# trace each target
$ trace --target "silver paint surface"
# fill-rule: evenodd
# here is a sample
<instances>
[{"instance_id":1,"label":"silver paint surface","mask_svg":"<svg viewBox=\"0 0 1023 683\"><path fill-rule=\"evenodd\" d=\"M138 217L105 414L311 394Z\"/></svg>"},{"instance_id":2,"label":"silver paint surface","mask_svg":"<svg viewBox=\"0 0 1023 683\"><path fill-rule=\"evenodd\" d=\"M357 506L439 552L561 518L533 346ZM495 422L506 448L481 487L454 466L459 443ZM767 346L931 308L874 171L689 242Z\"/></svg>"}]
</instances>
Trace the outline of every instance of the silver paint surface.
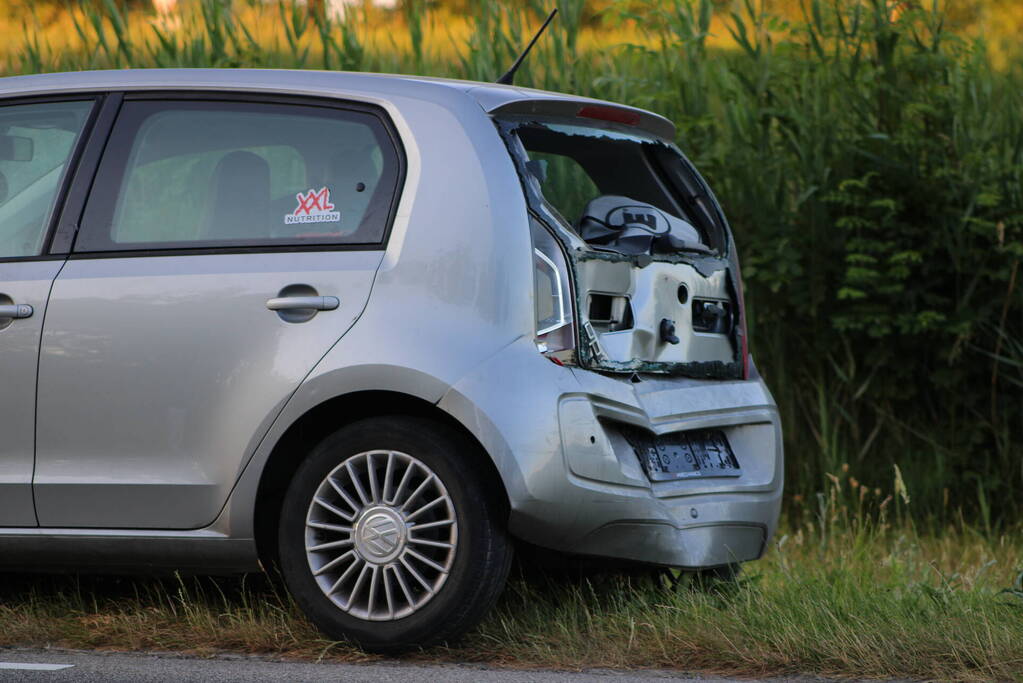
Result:
<instances>
[{"instance_id":1,"label":"silver paint surface","mask_svg":"<svg viewBox=\"0 0 1023 683\"><path fill-rule=\"evenodd\" d=\"M31 488L33 469L36 396L36 373L40 336L45 315L47 298L52 282L63 262L59 260L0 263L0 297L17 305L30 305L34 309L32 317L20 319L0 319L0 435L0 527L32 527L37 523L33 505Z\"/></svg>"}]
</instances>

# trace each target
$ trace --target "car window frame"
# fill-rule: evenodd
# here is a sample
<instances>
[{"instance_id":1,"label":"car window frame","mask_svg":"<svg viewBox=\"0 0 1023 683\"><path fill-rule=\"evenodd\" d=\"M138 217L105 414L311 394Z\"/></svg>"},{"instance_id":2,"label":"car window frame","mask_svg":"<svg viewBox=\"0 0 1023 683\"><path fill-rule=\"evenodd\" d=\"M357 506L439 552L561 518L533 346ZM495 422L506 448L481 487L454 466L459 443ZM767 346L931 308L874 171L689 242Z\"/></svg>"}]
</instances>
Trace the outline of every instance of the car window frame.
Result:
<instances>
[{"instance_id":1,"label":"car window frame","mask_svg":"<svg viewBox=\"0 0 1023 683\"><path fill-rule=\"evenodd\" d=\"M0 107L39 104L75 102L91 102L92 106L65 165L61 175L40 245L39 253L33 255L11 256L0 256L0 263L64 260L66 253L54 248L59 228L62 224L67 203L86 157L86 153L95 132L103 127L100 120L106 97L104 92L73 92L41 95L32 95L14 94L0 97Z\"/></svg>"},{"instance_id":2,"label":"car window frame","mask_svg":"<svg viewBox=\"0 0 1023 683\"><path fill-rule=\"evenodd\" d=\"M381 126L387 140L392 146L396 168L394 188L386 214L383 233L379 241L362 243L332 243L228 245L177 247L154 246L150 248L97 251L75 251L78 235L91 226L81 224L88 201L99 175L102 153L96 160L85 192L75 210L73 223L74 235L68 247L67 259L87 259L220 254L247 254L332 251L384 251L387 247L407 181L407 156L401 137L388 112L381 106L368 102L325 96L311 96L227 90L169 90L147 89L109 93L117 97L117 109L105 135L104 150L114 132L123 103L135 101L196 101L227 102L314 107L343 111L352 111L373 116ZM123 183L123 175L117 182Z\"/></svg>"}]
</instances>

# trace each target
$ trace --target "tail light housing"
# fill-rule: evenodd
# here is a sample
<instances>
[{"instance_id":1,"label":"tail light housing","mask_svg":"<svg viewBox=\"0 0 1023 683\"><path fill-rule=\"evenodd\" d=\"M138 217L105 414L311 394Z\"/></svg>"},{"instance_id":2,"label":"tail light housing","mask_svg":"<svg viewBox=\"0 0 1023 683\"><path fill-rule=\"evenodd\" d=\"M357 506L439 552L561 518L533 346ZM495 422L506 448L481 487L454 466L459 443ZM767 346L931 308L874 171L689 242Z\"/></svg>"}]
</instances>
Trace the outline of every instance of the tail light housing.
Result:
<instances>
[{"instance_id":1,"label":"tail light housing","mask_svg":"<svg viewBox=\"0 0 1023 683\"><path fill-rule=\"evenodd\" d=\"M743 280L737 254L733 254L733 260L735 271L735 279L737 292L738 324L738 332L740 339L740 348L742 367L742 379L747 380L750 376L750 357L748 339L748 328L744 292L744 287Z\"/></svg>"},{"instance_id":2,"label":"tail light housing","mask_svg":"<svg viewBox=\"0 0 1023 683\"><path fill-rule=\"evenodd\" d=\"M575 342L576 337L573 310L573 301L568 264L560 243L538 220L530 218L530 227L533 249L534 276L535 342L539 351L558 364L562 364L574 358Z\"/></svg>"}]
</instances>

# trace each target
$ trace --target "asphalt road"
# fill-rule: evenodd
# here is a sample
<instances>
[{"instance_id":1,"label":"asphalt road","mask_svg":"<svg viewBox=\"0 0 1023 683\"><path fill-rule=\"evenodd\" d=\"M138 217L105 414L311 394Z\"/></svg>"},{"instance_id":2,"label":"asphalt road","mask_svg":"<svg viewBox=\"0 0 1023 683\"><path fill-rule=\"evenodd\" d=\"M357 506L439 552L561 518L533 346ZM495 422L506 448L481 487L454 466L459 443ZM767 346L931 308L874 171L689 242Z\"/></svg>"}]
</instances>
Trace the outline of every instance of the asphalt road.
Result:
<instances>
[{"instance_id":1,"label":"asphalt road","mask_svg":"<svg viewBox=\"0 0 1023 683\"><path fill-rule=\"evenodd\" d=\"M576 673L568 672L499 669L470 665L429 665L401 662L353 664L283 662L252 658L225 658L202 659L159 655L94 653L70 651L0 650L0 682L62 683L66 682L143 683L159 681L219 683L242 681L321 682L397 683L407 681L470 683L656 683L664 681L700 683L722 682L735 680L665 672L623 672L600 670Z\"/></svg>"}]
</instances>

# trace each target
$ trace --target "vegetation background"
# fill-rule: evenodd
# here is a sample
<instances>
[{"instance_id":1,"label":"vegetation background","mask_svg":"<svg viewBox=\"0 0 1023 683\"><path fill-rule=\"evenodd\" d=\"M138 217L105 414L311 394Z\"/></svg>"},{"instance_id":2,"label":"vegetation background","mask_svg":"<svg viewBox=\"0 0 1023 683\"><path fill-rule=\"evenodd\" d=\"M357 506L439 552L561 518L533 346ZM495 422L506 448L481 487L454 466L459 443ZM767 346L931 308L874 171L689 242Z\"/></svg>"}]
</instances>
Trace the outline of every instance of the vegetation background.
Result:
<instances>
[{"instance_id":1,"label":"vegetation background","mask_svg":"<svg viewBox=\"0 0 1023 683\"><path fill-rule=\"evenodd\" d=\"M938 529L958 519L973 520L986 530L1015 525L1023 508L1023 202L1023 3L1006 0L561 0L561 15L519 75L518 83L616 100L658 111L678 123L678 141L713 184L733 224L744 265L754 357L778 399L786 427L788 513L797 519L828 484L827 475L852 466L868 502L879 506L894 486L908 494L895 499L919 523ZM0 6L0 73L8 75L60 70L148 66L287 67L396 72L492 80L506 68L551 6L553 0L406 0L399 2L316 0L310 5L249 0L163 0L156 9L142 1L23 2Z\"/></svg>"},{"instance_id":2,"label":"vegetation background","mask_svg":"<svg viewBox=\"0 0 1023 683\"><path fill-rule=\"evenodd\" d=\"M786 426L786 517L769 553L737 581L707 586L696 580L676 590L618 581L547 584L515 580L494 614L459 647L436 649L419 657L546 667L666 667L753 675L802 673L957 680L1023 680L1023 272L1023 47L1023 2L1007 0L559 0L560 15L518 76L518 83L610 99L656 110L678 123L678 142L708 177L729 214L743 260L755 361L774 391ZM19 0L0 7L0 75L120 67L288 67L412 73L491 81L506 69L555 0L311 0L306 4L232 0L84 0L80 3ZM34 575L0 581L0 644L189 651L204 654L227 650L349 660L369 657L346 645L323 641L290 600L264 580L42 578Z\"/></svg>"}]
</instances>

